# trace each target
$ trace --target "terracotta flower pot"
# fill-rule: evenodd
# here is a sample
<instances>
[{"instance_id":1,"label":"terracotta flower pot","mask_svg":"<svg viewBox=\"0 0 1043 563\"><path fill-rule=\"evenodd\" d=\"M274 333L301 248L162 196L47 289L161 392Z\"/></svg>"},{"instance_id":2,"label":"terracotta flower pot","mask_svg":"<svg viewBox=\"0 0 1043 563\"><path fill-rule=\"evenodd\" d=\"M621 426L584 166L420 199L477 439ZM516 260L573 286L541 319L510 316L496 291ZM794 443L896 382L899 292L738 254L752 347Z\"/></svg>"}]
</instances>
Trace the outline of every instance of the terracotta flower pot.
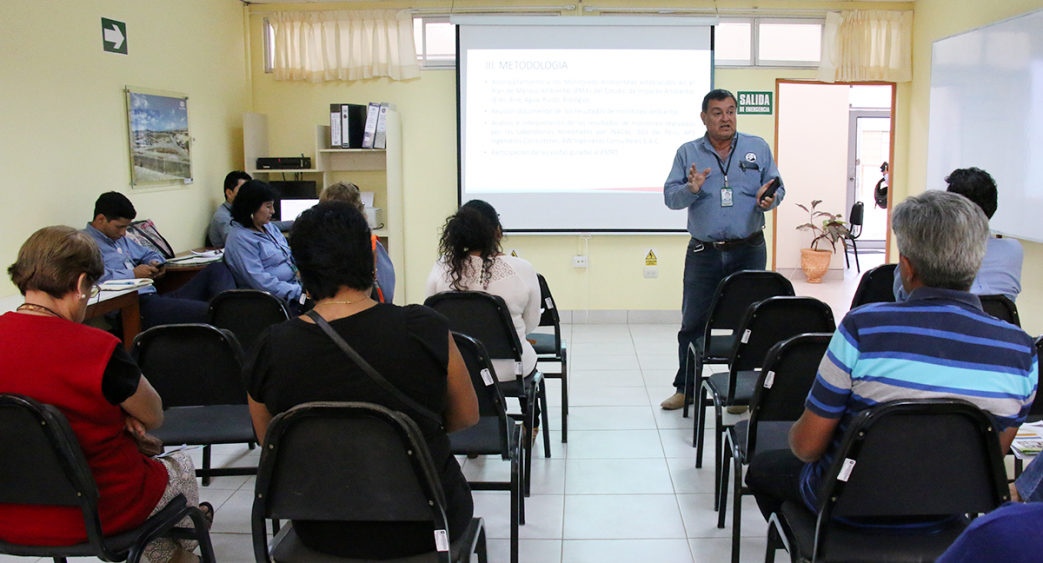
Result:
<instances>
[{"instance_id":1,"label":"terracotta flower pot","mask_svg":"<svg viewBox=\"0 0 1043 563\"><path fill-rule=\"evenodd\" d=\"M809 248L805 248L801 250L801 265L809 283L822 283L822 278L828 270L831 260L833 252L828 250L814 250Z\"/></svg>"}]
</instances>

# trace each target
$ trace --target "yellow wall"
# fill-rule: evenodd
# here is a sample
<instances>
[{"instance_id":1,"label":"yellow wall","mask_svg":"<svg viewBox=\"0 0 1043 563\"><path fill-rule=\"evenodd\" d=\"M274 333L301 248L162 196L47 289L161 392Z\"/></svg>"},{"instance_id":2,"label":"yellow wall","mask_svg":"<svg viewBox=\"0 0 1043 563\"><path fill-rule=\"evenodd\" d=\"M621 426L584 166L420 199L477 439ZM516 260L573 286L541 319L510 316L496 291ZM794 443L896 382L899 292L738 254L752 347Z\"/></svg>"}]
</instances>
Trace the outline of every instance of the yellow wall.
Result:
<instances>
[{"instance_id":1,"label":"yellow wall","mask_svg":"<svg viewBox=\"0 0 1043 563\"><path fill-rule=\"evenodd\" d=\"M921 193L925 188L927 159L931 55L933 42L993 22L1043 8L1043 0L1008 0L1001 2L983 2L979 0L918 0L915 4L913 51L913 79L910 89L910 119L908 127L908 164L906 182L900 182L894 196L896 203L908 195ZM1022 241L1025 251L1022 279L1022 292L1016 300L1024 329L1030 334L1037 335L1043 332L1043 288L1038 280L1043 279L1043 244ZM1004 205L1001 192L1000 205Z\"/></svg>"},{"instance_id":2,"label":"yellow wall","mask_svg":"<svg viewBox=\"0 0 1043 563\"><path fill-rule=\"evenodd\" d=\"M396 103L402 122L406 236L405 283L399 282L408 302L423 302L424 284L437 255L437 236L446 217L455 211L457 203L455 70L424 70L419 79L404 81L377 79L346 83L324 83L278 82L263 70L262 13L250 17L254 112L269 115L269 153L275 155L310 154L314 149L314 125L328 122L328 103L364 103L375 101ZM647 236L593 235L588 243L590 267L584 270L571 267L571 257L584 249L580 236L532 236L516 235L506 238L503 245L533 263L548 279L561 309L626 310L679 310L686 235ZM815 71L786 69L718 70L715 85L732 90L774 91L776 78L812 78ZM764 137L770 143L774 143L774 116L740 116L739 127L744 132ZM659 260L659 278L643 278L644 257L653 248ZM274 9L270 4L254 7L263 13ZM277 5L279 9L301 9L299 5ZM770 240L772 215L768 216L767 232ZM346 174L336 179L354 179ZM692 103L701 103L701 96Z\"/></svg>"},{"instance_id":3,"label":"yellow wall","mask_svg":"<svg viewBox=\"0 0 1043 563\"><path fill-rule=\"evenodd\" d=\"M15 260L18 248L31 232L45 225L64 224L81 228L90 220L95 199L101 192L113 190L128 194L141 218L152 218L177 250L201 245L206 224L220 198L223 176L242 160L241 113L250 104L245 69L244 10L239 0L92 0L84 3L61 0L13 0L5 2L0 47L0 159L4 173L0 194L5 216L0 225L0 264L5 268ZM194 184L176 189L131 189L124 87L128 85L188 94ZM102 49L101 17L126 22L129 55L106 53ZM0 298L18 293L5 274L0 285Z\"/></svg>"}]
</instances>

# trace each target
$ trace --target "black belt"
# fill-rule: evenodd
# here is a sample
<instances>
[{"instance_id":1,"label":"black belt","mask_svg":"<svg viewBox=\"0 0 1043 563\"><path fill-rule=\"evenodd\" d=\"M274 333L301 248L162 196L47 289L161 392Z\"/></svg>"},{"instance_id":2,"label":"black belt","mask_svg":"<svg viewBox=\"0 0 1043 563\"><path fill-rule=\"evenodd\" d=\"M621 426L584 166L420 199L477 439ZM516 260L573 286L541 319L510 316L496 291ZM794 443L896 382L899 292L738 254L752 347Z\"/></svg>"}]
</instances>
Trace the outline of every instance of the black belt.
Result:
<instances>
[{"instance_id":1,"label":"black belt","mask_svg":"<svg viewBox=\"0 0 1043 563\"><path fill-rule=\"evenodd\" d=\"M729 250L736 247L744 245L752 245L763 241L763 231L758 231L747 237L742 239L738 239L722 241L702 241L694 239L704 245L712 247L718 250Z\"/></svg>"}]
</instances>

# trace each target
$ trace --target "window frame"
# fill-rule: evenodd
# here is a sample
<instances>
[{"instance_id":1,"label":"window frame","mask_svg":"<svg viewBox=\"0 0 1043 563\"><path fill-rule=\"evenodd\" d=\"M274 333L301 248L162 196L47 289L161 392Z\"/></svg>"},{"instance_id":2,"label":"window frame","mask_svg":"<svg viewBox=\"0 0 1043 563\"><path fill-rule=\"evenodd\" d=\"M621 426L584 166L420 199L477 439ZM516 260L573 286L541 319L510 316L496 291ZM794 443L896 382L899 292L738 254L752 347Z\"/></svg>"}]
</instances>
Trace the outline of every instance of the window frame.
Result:
<instances>
[{"instance_id":1,"label":"window frame","mask_svg":"<svg viewBox=\"0 0 1043 563\"><path fill-rule=\"evenodd\" d=\"M263 51L264 55L263 60L264 74L270 74L274 73L274 60L275 56L274 45L273 28L268 17L264 17L262 24L262 31Z\"/></svg>"},{"instance_id":2,"label":"window frame","mask_svg":"<svg viewBox=\"0 0 1043 563\"><path fill-rule=\"evenodd\" d=\"M760 43L760 26L763 22L767 24L818 25L824 30L825 18L765 16L767 17L731 17L721 18L720 23L749 23L751 27L750 34L750 61L732 60L720 60L715 56L714 64L715 68L782 68L815 69L821 64L821 47L818 61L775 60L769 59L761 59L759 55Z\"/></svg>"},{"instance_id":3,"label":"window frame","mask_svg":"<svg viewBox=\"0 0 1043 563\"><path fill-rule=\"evenodd\" d=\"M418 21L420 21L421 29L421 45L416 45L417 57L417 63L421 70L451 70L456 68L457 53L455 52L457 47L454 44L454 52L450 58L446 59L432 59L428 58L427 49L427 23L446 23L451 25L449 14L413 14L414 32L414 40L416 37L415 29Z\"/></svg>"}]
</instances>

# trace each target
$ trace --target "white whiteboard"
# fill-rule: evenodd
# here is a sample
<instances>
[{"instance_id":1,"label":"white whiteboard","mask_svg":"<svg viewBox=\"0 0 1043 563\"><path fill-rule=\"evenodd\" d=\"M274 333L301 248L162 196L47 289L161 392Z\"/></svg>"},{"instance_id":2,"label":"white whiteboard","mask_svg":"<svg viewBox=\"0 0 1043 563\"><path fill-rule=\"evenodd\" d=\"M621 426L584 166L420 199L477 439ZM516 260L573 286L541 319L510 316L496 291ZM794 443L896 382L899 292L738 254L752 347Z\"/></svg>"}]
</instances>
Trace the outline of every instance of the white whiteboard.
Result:
<instances>
[{"instance_id":1,"label":"white whiteboard","mask_svg":"<svg viewBox=\"0 0 1043 563\"><path fill-rule=\"evenodd\" d=\"M1012 237L1043 242L1043 222L1039 219L1043 204L1043 11L1037 11L934 42L932 56L927 178L927 189L945 189L944 177L956 168L979 167L990 173L997 182L999 193L998 209L990 224L993 231Z\"/></svg>"}]
</instances>

